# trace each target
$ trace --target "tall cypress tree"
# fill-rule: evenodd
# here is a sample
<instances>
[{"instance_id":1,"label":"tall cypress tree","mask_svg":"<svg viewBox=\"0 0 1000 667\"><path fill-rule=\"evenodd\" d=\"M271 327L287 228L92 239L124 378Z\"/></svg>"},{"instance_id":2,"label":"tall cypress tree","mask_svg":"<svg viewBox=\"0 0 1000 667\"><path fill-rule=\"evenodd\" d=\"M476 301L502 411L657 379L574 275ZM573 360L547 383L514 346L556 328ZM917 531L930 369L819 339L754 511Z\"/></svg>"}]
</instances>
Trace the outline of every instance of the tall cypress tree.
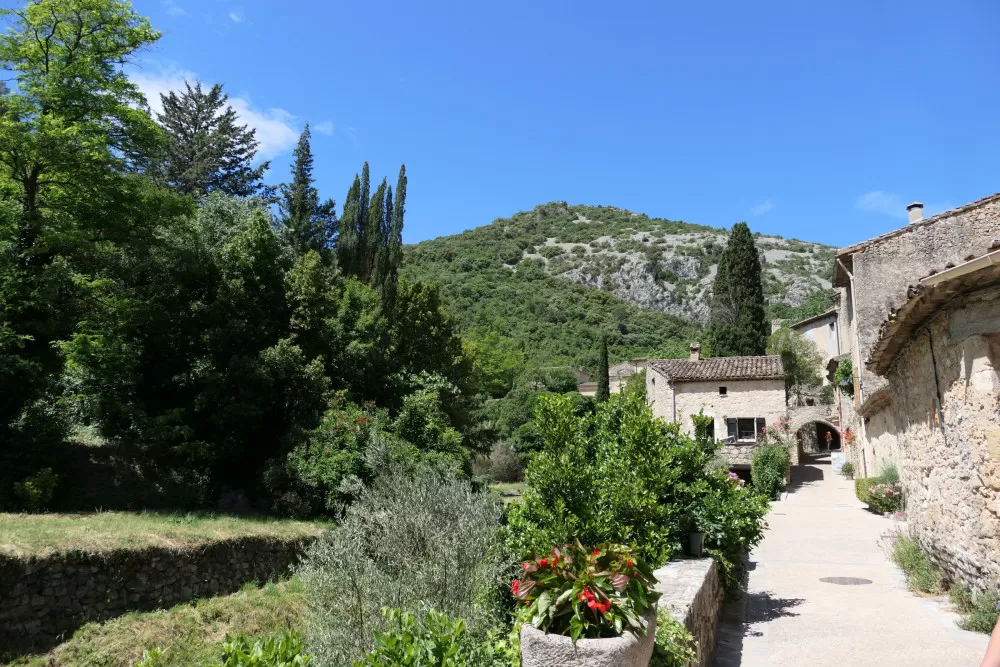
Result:
<instances>
[{"instance_id":1,"label":"tall cypress tree","mask_svg":"<svg viewBox=\"0 0 1000 667\"><path fill-rule=\"evenodd\" d=\"M388 267L384 281L383 296L390 309L394 306L398 281L398 271L401 266L403 257L402 246L402 233L404 221L407 186L407 177L404 163L401 167L398 177L393 212L388 237Z\"/></svg>"},{"instance_id":2,"label":"tall cypress tree","mask_svg":"<svg viewBox=\"0 0 1000 667\"><path fill-rule=\"evenodd\" d=\"M330 258L337 229L336 208L333 199L320 203L318 191L314 186L313 171L313 159L310 142L311 132L307 123L295 148L291 183L281 186L282 199L279 204L286 240L301 254L313 249L326 259Z\"/></svg>"},{"instance_id":3,"label":"tall cypress tree","mask_svg":"<svg viewBox=\"0 0 1000 667\"><path fill-rule=\"evenodd\" d=\"M714 283L708 332L708 338L712 356L753 356L765 354L769 328L766 318L764 301L760 259L753 237L747 224L742 222L734 226L718 266L718 272Z\"/></svg>"},{"instance_id":4,"label":"tall cypress tree","mask_svg":"<svg viewBox=\"0 0 1000 667\"><path fill-rule=\"evenodd\" d=\"M339 267L344 274L356 276L358 272L358 265L357 261L361 239L361 230L358 222L361 208L361 182L357 174L346 196L343 213L340 223L340 232L337 245L337 254Z\"/></svg>"},{"instance_id":5,"label":"tall cypress tree","mask_svg":"<svg viewBox=\"0 0 1000 667\"><path fill-rule=\"evenodd\" d=\"M597 402L605 402L609 400L610 394L609 356L608 355L607 334L602 334L601 338L600 357L598 374L597 389L595 398Z\"/></svg>"},{"instance_id":6,"label":"tall cypress tree","mask_svg":"<svg viewBox=\"0 0 1000 667\"><path fill-rule=\"evenodd\" d=\"M232 196L243 197L266 194L270 191L262 182L263 175L269 166L269 161L253 166L259 143L255 137L255 130L239 124L235 110L227 105L228 97L223 91L221 84L215 84L207 91L198 83L193 87L185 81L185 90L160 95L163 111L157 114L158 121L166 135L167 143L163 160L151 172L157 180L178 192L199 197L218 190Z\"/></svg>"},{"instance_id":7,"label":"tall cypress tree","mask_svg":"<svg viewBox=\"0 0 1000 667\"><path fill-rule=\"evenodd\" d=\"M367 212L367 219L365 223L365 246L363 255L361 259L361 270L358 277L367 284L375 284L378 271L377 261L384 244L385 201L387 192L387 182L384 178L382 182L371 196Z\"/></svg>"}]
</instances>

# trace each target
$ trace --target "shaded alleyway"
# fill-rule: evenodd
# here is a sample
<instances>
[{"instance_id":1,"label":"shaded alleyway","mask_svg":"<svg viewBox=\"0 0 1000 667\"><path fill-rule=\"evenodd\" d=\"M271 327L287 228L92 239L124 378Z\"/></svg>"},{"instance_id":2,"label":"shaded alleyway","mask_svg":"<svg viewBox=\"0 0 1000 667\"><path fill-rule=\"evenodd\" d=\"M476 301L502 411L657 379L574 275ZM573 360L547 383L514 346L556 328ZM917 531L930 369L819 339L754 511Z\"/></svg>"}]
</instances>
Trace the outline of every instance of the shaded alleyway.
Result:
<instances>
[{"instance_id":1,"label":"shaded alleyway","mask_svg":"<svg viewBox=\"0 0 1000 667\"><path fill-rule=\"evenodd\" d=\"M714 659L716 667L879 666L978 666L989 639L985 636L960 630L955 624L956 617L940 602L915 596L907 590L902 574L888 560L878 543L882 535L895 529L894 521L867 512L854 496L852 482L833 472L825 456L797 469L787 497L773 504L765 541L752 553L747 598L727 606ZM821 578L854 578L855 582L825 583Z\"/></svg>"}]
</instances>

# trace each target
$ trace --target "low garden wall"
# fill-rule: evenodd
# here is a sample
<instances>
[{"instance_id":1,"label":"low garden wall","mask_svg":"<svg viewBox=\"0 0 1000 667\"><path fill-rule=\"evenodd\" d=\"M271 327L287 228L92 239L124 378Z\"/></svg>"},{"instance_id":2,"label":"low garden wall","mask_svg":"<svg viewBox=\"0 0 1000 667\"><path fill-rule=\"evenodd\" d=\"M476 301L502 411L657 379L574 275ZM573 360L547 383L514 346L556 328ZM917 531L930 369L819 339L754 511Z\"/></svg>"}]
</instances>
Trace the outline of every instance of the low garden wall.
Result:
<instances>
[{"instance_id":1,"label":"low garden wall","mask_svg":"<svg viewBox=\"0 0 1000 667\"><path fill-rule=\"evenodd\" d=\"M312 538L282 539L258 536L224 540L181 549L158 548L122 549L97 553L77 551L59 552L44 556L18 557L0 554L0 645L6 649L43 648L87 622L105 620L130 611L143 611L167 607L201 597L233 593L248 582L269 580L286 576Z\"/></svg>"},{"instance_id":2,"label":"low garden wall","mask_svg":"<svg viewBox=\"0 0 1000 667\"><path fill-rule=\"evenodd\" d=\"M658 581L656 588L661 594L658 604L669 610L672 616L689 630L696 640L698 661L691 666L706 667L711 664L724 598L724 592L715 561L709 558L675 560L655 571L654 575Z\"/></svg>"}]
</instances>

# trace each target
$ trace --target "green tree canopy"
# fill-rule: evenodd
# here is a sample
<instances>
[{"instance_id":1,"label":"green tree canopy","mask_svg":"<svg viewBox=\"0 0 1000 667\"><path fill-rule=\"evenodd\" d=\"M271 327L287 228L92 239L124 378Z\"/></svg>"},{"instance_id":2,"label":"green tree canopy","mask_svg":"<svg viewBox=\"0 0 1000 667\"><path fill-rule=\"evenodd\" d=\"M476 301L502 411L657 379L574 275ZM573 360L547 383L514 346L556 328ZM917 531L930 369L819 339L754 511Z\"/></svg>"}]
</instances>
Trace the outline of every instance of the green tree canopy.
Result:
<instances>
[{"instance_id":1,"label":"green tree canopy","mask_svg":"<svg viewBox=\"0 0 1000 667\"><path fill-rule=\"evenodd\" d=\"M321 203L313 178L313 157L310 143L311 133L307 123L295 148L291 183L282 185L280 207L285 238L300 255L311 250L332 262L332 250L338 227L335 201L329 199Z\"/></svg>"},{"instance_id":2,"label":"green tree canopy","mask_svg":"<svg viewBox=\"0 0 1000 667\"><path fill-rule=\"evenodd\" d=\"M199 197L218 191L239 198L265 193L266 188L261 180L269 165L267 161L253 166L259 144L255 136L255 130L239 124L236 111L227 104L228 97L223 91L223 85L216 83L205 91L199 81L193 87L185 81L185 90L160 95L163 111L156 116L167 138L166 150L153 172L159 180L178 192Z\"/></svg>"},{"instance_id":3,"label":"green tree canopy","mask_svg":"<svg viewBox=\"0 0 1000 667\"><path fill-rule=\"evenodd\" d=\"M760 258L752 235L747 223L739 223L734 226L719 264L713 289L708 336L711 354L715 356L757 356L765 353L769 328L766 318L762 283Z\"/></svg>"},{"instance_id":4,"label":"green tree canopy","mask_svg":"<svg viewBox=\"0 0 1000 667\"><path fill-rule=\"evenodd\" d=\"M769 338L767 353L781 356L785 375L786 398L794 397L800 405L804 393L819 386L821 382L821 368L822 360L818 350L812 342L788 326L777 329Z\"/></svg>"}]
</instances>

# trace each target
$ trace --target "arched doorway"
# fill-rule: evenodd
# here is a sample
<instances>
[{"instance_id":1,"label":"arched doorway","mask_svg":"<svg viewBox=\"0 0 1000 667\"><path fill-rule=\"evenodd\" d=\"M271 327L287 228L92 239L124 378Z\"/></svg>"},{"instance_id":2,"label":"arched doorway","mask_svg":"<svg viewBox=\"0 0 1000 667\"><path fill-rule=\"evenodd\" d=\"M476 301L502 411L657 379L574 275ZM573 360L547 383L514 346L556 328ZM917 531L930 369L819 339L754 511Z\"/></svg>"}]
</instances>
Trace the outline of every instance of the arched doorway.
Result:
<instances>
[{"instance_id":1,"label":"arched doorway","mask_svg":"<svg viewBox=\"0 0 1000 667\"><path fill-rule=\"evenodd\" d=\"M811 454L825 453L829 451L839 451L842 446L841 436L839 430L831 424L821 420L813 420L804 424L795 432L803 452Z\"/></svg>"}]
</instances>

